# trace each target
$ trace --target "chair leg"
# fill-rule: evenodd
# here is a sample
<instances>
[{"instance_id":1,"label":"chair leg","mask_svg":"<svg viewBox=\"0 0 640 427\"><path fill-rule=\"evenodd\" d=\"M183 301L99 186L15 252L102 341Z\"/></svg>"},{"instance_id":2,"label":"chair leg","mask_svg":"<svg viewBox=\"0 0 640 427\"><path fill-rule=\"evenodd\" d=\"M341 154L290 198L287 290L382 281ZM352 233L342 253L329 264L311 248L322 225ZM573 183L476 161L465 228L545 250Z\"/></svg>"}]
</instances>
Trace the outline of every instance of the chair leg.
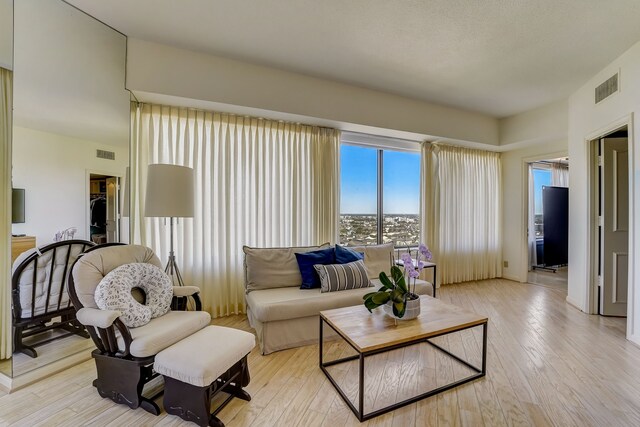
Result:
<instances>
[{"instance_id":1,"label":"chair leg","mask_svg":"<svg viewBox=\"0 0 640 427\"><path fill-rule=\"evenodd\" d=\"M97 372L97 378L93 384L97 389L101 397L110 399L117 403L126 405L133 409L140 407L149 412L155 415L159 415L160 409L155 402L142 396L142 390L149 377L144 372L145 367L141 362L122 359L104 355L94 351L93 356L96 362Z\"/></svg>"},{"instance_id":2,"label":"chair leg","mask_svg":"<svg viewBox=\"0 0 640 427\"><path fill-rule=\"evenodd\" d=\"M80 324L74 319L60 324L60 328L77 335L88 339L90 337L84 326Z\"/></svg>"},{"instance_id":3,"label":"chair leg","mask_svg":"<svg viewBox=\"0 0 640 427\"><path fill-rule=\"evenodd\" d=\"M24 327L20 326L14 326L14 345L13 352L19 352L23 353L32 358L37 358L38 355L36 351L33 347L27 345L22 342L23 337L23 333Z\"/></svg>"}]
</instances>

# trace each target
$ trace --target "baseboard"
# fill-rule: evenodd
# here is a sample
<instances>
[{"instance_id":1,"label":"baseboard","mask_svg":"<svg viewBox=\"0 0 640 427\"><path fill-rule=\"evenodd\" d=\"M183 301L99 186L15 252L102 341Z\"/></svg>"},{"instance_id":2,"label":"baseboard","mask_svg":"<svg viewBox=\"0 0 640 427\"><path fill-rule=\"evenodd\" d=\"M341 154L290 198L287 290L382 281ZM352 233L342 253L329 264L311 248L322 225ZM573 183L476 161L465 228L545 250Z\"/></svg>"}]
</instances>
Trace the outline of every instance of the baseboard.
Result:
<instances>
[{"instance_id":1,"label":"baseboard","mask_svg":"<svg viewBox=\"0 0 640 427\"><path fill-rule=\"evenodd\" d=\"M573 307L583 312L586 312L581 308L580 304L579 304L568 296L566 298L566 302Z\"/></svg>"},{"instance_id":2,"label":"baseboard","mask_svg":"<svg viewBox=\"0 0 640 427\"><path fill-rule=\"evenodd\" d=\"M5 393L9 393L11 392L12 382L13 379L7 375L3 373L0 373L0 391L7 392Z\"/></svg>"},{"instance_id":3,"label":"baseboard","mask_svg":"<svg viewBox=\"0 0 640 427\"><path fill-rule=\"evenodd\" d=\"M504 279L513 281L521 283L523 283L520 279L519 277L510 275L508 274L502 274L501 278Z\"/></svg>"},{"instance_id":4,"label":"baseboard","mask_svg":"<svg viewBox=\"0 0 640 427\"><path fill-rule=\"evenodd\" d=\"M18 390L45 378L53 375L91 359L91 353L92 349L87 349L49 364L12 378L0 373L0 387L5 388L8 393Z\"/></svg>"},{"instance_id":5,"label":"baseboard","mask_svg":"<svg viewBox=\"0 0 640 427\"><path fill-rule=\"evenodd\" d=\"M629 342L636 347L640 348L640 336L636 335L627 335L627 337L626 337Z\"/></svg>"}]
</instances>

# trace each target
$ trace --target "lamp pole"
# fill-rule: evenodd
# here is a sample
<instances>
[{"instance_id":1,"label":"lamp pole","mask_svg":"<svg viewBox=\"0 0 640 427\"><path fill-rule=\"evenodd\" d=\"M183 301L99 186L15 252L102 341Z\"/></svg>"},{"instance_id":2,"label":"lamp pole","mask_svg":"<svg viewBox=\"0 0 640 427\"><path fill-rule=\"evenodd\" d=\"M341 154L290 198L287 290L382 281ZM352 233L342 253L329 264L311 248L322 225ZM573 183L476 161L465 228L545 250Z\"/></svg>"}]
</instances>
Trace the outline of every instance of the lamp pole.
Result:
<instances>
[{"instance_id":1,"label":"lamp pole","mask_svg":"<svg viewBox=\"0 0 640 427\"><path fill-rule=\"evenodd\" d=\"M185 286L181 276L178 266L176 262L174 250L174 226L173 228L174 221L174 217L170 217L170 251L167 264L165 268L165 273L171 276L173 281L174 274L174 270L177 278L178 284L180 286Z\"/></svg>"}]
</instances>

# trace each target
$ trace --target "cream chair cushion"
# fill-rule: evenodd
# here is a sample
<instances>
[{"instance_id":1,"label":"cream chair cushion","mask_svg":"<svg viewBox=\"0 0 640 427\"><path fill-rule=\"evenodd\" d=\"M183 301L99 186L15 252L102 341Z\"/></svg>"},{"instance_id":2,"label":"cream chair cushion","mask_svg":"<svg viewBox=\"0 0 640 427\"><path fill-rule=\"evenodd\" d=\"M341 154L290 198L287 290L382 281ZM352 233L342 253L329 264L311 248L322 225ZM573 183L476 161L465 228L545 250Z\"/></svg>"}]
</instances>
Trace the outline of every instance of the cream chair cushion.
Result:
<instances>
[{"instance_id":1,"label":"cream chair cushion","mask_svg":"<svg viewBox=\"0 0 640 427\"><path fill-rule=\"evenodd\" d=\"M97 308L95 300L95 290L100 281L111 271L122 265L130 263L149 263L161 268L160 261L150 248L138 245L118 245L101 248L84 254L75 264L72 272L74 281L75 292L80 302L84 307Z\"/></svg>"},{"instance_id":2,"label":"cream chair cushion","mask_svg":"<svg viewBox=\"0 0 640 427\"><path fill-rule=\"evenodd\" d=\"M241 330L218 326L209 326L157 354L154 361L154 370L161 374L195 386L202 387L208 386L252 350L255 345L255 338L253 334Z\"/></svg>"},{"instance_id":3,"label":"cream chair cushion","mask_svg":"<svg viewBox=\"0 0 640 427\"><path fill-rule=\"evenodd\" d=\"M211 320L210 314L202 311L171 311L163 316L153 319L145 325L140 327L130 329L132 340L130 351L131 355L135 357L146 357L155 355L159 352L207 326ZM121 351L125 349L124 340L119 335L118 340L118 345Z\"/></svg>"}]
</instances>

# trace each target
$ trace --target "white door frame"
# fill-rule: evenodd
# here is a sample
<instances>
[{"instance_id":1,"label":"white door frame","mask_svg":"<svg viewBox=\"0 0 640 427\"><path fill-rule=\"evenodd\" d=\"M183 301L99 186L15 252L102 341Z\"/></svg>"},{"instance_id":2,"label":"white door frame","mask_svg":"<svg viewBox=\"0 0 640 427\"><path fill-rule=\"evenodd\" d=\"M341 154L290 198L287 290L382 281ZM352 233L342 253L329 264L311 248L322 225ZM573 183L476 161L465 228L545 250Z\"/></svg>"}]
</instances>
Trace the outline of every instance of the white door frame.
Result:
<instances>
[{"instance_id":1,"label":"white door frame","mask_svg":"<svg viewBox=\"0 0 640 427\"><path fill-rule=\"evenodd\" d=\"M86 240L90 239L89 233L90 225L90 217L91 213L90 208L90 177L92 174L97 175L103 175L107 176L116 177L119 179L119 185L121 185L123 181L123 174L120 172L116 172L104 170L89 169L85 169L85 217L84 232L87 236ZM121 220L121 216L118 212L118 220ZM120 195L118 192L118 198ZM119 239L121 239L121 235Z\"/></svg>"},{"instance_id":2,"label":"white door frame","mask_svg":"<svg viewBox=\"0 0 640 427\"><path fill-rule=\"evenodd\" d=\"M634 154L633 133L633 112L616 120L604 127L587 135L583 141L586 145L588 178L588 207L587 211L589 228L587 240L589 262L587 264L587 279L588 289L585 295L585 306L589 314L598 314L598 251L599 247L598 226L598 219L596 212L598 201L598 192L597 181L598 177L597 164L597 145L601 138L626 126L628 134L629 160L629 219L629 235L628 250L630 262L628 268L628 296L627 319L627 338L632 329L634 306L634 258L635 237L634 232L635 228L634 197L634 190L635 184L633 174L634 169L633 164Z\"/></svg>"},{"instance_id":3,"label":"white door frame","mask_svg":"<svg viewBox=\"0 0 640 427\"><path fill-rule=\"evenodd\" d=\"M524 232L521 236L520 270L518 274L520 283L524 283L528 282L529 263L528 233L528 216L529 208L528 204L529 184L529 164L539 161L559 158L564 157L568 157L568 150L560 150L562 151L551 152L522 158L521 169L522 179L523 185L522 190L522 205L521 228ZM569 164L571 168L571 159L569 159Z\"/></svg>"}]
</instances>

